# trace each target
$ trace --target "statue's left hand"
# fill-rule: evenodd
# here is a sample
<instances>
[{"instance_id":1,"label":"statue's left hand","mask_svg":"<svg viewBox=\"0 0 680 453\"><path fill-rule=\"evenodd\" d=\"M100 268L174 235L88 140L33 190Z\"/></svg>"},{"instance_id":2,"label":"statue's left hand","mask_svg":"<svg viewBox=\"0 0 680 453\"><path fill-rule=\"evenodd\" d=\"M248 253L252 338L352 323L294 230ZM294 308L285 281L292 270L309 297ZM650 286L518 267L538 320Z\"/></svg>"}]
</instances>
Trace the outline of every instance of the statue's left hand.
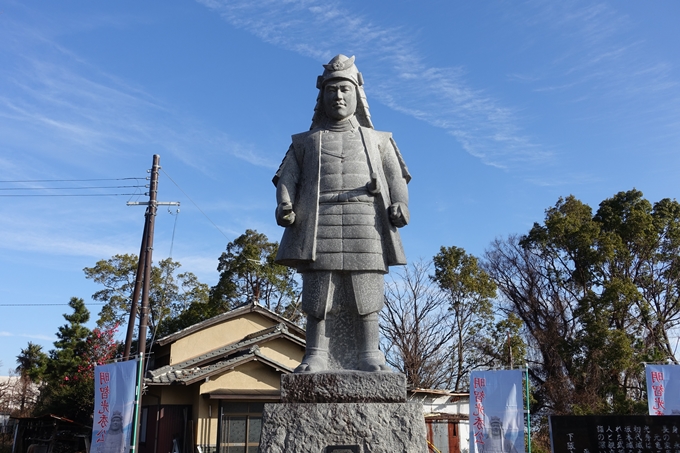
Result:
<instances>
[{"instance_id":1,"label":"statue's left hand","mask_svg":"<svg viewBox=\"0 0 680 453\"><path fill-rule=\"evenodd\" d=\"M295 221L296 216L291 203L289 202L282 202L277 206L276 213L276 218L278 226L286 227L291 226Z\"/></svg>"},{"instance_id":2,"label":"statue's left hand","mask_svg":"<svg viewBox=\"0 0 680 453\"><path fill-rule=\"evenodd\" d=\"M408 224L410 217L408 207L405 203L401 202L396 202L391 205L388 210L389 217L392 224L398 228L400 228Z\"/></svg>"}]
</instances>

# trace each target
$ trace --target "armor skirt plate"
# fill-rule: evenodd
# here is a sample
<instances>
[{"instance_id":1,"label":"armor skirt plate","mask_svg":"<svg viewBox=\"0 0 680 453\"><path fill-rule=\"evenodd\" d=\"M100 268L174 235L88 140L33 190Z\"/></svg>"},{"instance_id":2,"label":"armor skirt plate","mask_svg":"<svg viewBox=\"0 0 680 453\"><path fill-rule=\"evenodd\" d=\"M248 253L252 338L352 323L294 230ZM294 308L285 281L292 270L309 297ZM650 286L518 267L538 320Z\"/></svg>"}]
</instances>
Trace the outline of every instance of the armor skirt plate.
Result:
<instances>
[{"instance_id":1,"label":"armor skirt plate","mask_svg":"<svg viewBox=\"0 0 680 453\"><path fill-rule=\"evenodd\" d=\"M300 271L313 270L375 271L386 273L388 269L384 259L383 244L380 232L379 218L376 214L374 202L342 202L340 203L319 203L319 209L316 242L316 257L315 261L304 266Z\"/></svg>"}]
</instances>

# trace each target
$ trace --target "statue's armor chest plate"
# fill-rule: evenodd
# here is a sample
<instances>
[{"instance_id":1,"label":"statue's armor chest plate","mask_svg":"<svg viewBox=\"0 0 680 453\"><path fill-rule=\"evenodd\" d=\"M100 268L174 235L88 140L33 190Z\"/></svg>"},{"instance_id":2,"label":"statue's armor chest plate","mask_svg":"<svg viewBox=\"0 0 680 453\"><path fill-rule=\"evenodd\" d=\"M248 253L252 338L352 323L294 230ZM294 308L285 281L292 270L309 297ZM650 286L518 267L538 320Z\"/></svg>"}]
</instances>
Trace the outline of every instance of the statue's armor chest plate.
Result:
<instances>
[{"instance_id":1,"label":"statue's armor chest plate","mask_svg":"<svg viewBox=\"0 0 680 453\"><path fill-rule=\"evenodd\" d=\"M321 156L320 185L319 189L323 199L335 195L340 198L331 201L347 201L352 198L368 195L366 186L370 179L370 171L367 156L360 133L355 130L344 132L332 132L328 131L321 134Z\"/></svg>"},{"instance_id":2,"label":"statue's armor chest plate","mask_svg":"<svg viewBox=\"0 0 680 453\"><path fill-rule=\"evenodd\" d=\"M367 155L361 135L358 131L335 132L327 130L321 134L321 143L319 193L319 204L315 245L315 261L297 266L300 272L316 270L375 271L383 273L387 271L381 234L380 219L376 212L375 196L369 193L367 185L370 181L370 169Z\"/></svg>"}]
</instances>

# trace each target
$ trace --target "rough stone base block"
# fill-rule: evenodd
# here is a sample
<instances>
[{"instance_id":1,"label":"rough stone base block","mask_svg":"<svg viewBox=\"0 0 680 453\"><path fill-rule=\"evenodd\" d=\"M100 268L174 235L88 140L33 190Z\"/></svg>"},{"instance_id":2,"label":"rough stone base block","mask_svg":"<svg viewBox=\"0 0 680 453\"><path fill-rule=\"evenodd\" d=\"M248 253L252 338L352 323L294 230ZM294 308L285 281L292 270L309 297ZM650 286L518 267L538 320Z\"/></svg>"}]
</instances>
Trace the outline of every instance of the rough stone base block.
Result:
<instances>
[{"instance_id":1,"label":"rough stone base block","mask_svg":"<svg viewBox=\"0 0 680 453\"><path fill-rule=\"evenodd\" d=\"M406 402L406 376L400 373L386 372L365 372L348 370L350 371L291 374L282 374L281 379L281 400L285 403L397 403Z\"/></svg>"},{"instance_id":2,"label":"rough stone base block","mask_svg":"<svg viewBox=\"0 0 680 453\"><path fill-rule=\"evenodd\" d=\"M272 403L265 405L263 416L263 428L259 453L427 453L426 432L421 403Z\"/></svg>"}]
</instances>

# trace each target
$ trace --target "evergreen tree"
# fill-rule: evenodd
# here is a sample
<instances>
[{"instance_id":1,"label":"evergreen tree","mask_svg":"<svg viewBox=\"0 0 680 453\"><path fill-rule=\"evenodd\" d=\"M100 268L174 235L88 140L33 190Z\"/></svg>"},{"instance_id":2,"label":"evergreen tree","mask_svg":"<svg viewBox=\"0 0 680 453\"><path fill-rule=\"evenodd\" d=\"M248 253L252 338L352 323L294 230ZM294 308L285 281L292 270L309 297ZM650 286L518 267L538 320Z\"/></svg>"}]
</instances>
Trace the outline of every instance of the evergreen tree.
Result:
<instances>
[{"instance_id":1,"label":"evergreen tree","mask_svg":"<svg viewBox=\"0 0 680 453\"><path fill-rule=\"evenodd\" d=\"M204 307L208 301L209 287L203 283L191 272L178 273L181 263L168 258L152 266L149 293L149 335L164 335L180 329L183 324L172 321L195 303L197 307ZM109 260L100 260L92 267L84 269L86 277L105 287L93 294L92 299L106 303L99 314L98 326L109 328L120 325L128 325L132 294L135 285L138 257L133 254L114 255Z\"/></svg>"},{"instance_id":2,"label":"evergreen tree","mask_svg":"<svg viewBox=\"0 0 680 453\"><path fill-rule=\"evenodd\" d=\"M48 357L42 350L42 346L29 342L26 348L22 349L20 354L17 357L17 367L14 371L19 374L20 383L19 387L19 416L27 416L33 408L33 405L36 399L36 393L35 388L41 384L43 376L44 375Z\"/></svg>"},{"instance_id":3,"label":"evergreen tree","mask_svg":"<svg viewBox=\"0 0 680 453\"><path fill-rule=\"evenodd\" d=\"M481 366L489 365L488 358L479 347L482 338L488 338L493 325L494 317L491 300L496 296L496 285L485 271L479 267L477 258L468 254L461 248L452 246L450 247L441 247L440 252L433 258L434 274L431 278L445 294L449 305L453 332L452 357L452 389L463 391L469 387L469 375L470 371Z\"/></svg>"},{"instance_id":4,"label":"evergreen tree","mask_svg":"<svg viewBox=\"0 0 680 453\"><path fill-rule=\"evenodd\" d=\"M227 245L227 249L219 258L218 269L220 276L218 283L211 290L210 298L213 305L217 307L232 308L247 302L255 302L296 322L301 316L299 309L299 301L300 291L295 276L295 269L274 263L278 248L278 243L269 241L266 235L250 229Z\"/></svg>"},{"instance_id":5,"label":"evergreen tree","mask_svg":"<svg viewBox=\"0 0 680 453\"><path fill-rule=\"evenodd\" d=\"M17 357L17 366L15 370L20 376L25 377L36 383L41 380L45 371L47 356L42 350L42 346L29 342L26 348L22 349L20 353Z\"/></svg>"},{"instance_id":6,"label":"evergreen tree","mask_svg":"<svg viewBox=\"0 0 680 453\"><path fill-rule=\"evenodd\" d=\"M42 411L57 414L73 420L87 423L92 414L94 385L90 380L82 379L78 372L85 364L85 354L90 330L84 325L89 321L90 315L82 299L73 297L68 304L73 309L73 313L63 315L68 323L58 328L57 336L58 340L54 342L55 349L50 351L47 363L39 407Z\"/></svg>"},{"instance_id":7,"label":"evergreen tree","mask_svg":"<svg viewBox=\"0 0 680 453\"><path fill-rule=\"evenodd\" d=\"M589 206L572 196L559 200L555 206L547 210L543 224L536 223L527 235L494 241L486 256L486 269L495 280L507 304L506 308L520 318L526 328L533 360L530 367L538 409L557 414L614 413L646 413L644 369L642 363L666 360L678 363L669 341L669 332L680 325L680 203L666 199L652 205L635 188L603 201L594 215Z\"/></svg>"}]
</instances>

